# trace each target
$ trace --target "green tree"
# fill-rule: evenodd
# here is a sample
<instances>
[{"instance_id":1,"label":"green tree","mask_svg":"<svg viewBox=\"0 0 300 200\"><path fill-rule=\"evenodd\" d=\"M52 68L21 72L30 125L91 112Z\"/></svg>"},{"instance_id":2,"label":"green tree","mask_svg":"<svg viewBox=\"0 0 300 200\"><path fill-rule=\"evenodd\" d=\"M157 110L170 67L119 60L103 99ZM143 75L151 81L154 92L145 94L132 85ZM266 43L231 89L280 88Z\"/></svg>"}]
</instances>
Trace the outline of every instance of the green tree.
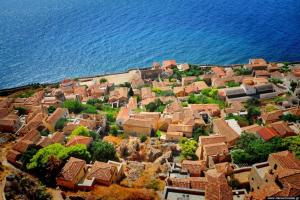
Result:
<instances>
[{"instance_id":1,"label":"green tree","mask_svg":"<svg viewBox=\"0 0 300 200\"><path fill-rule=\"evenodd\" d=\"M53 106L49 106L47 110L48 110L48 113L52 113L57 109Z\"/></svg>"},{"instance_id":2,"label":"green tree","mask_svg":"<svg viewBox=\"0 0 300 200\"><path fill-rule=\"evenodd\" d=\"M199 128L196 128L193 132L192 136L195 141L198 141L199 140L199 136L208 136L209 134L209 132L202 127L197 127Z\"/></svg>"},{"instance_id":3,"label":"green tree","mask_svg":"<svg viewBox=\"0 0 300 200\"><path fill-rule=\"evenodd\" d=\"M160 99L156 99L155 102L152 102L146 105L145 107L147 111L152 112L163 112L164 108L165 108L165 105Z\"/></svg>"},{"instance_id":4,"label":"green tree","mask_svg":"<svg viewBox=\"0 0 300 200\"><path fill-rule=\"evenodd\" d=\"M81 103L77 100L66 100L65 102L64 100L63 106L69 110L71 112L76 113L74 114L79 114L80 112L84 110L84 109Z\"/></svg>"},{"instance_id":5,"label":"green tree","mask_svg":"<svg viewBox=\"0 0 300 200\"><path fill-rule=\"evenodd\" d=\"M293 93L297 87L298 83L292 80L290 83L290 89Z\"/></svg>"},{"instance_id":6,"label":"green tree","mask_svg":"<svg viewBox=\"0 0 300 200\"><path fill-rule=\"evenodd\" d=\"M35 154L37 153L38 149L36 147L32 146L28 148L22 155L20 159L20 160L22 163L25 168L26 166L30 161Z\"/></svg>"},{"instance_id":7,"label":"green tree","mask_svg":"<svg viewBox=\"0 0 300 200\"><path fill-rule=\"evenodd\" d=\"M300 159L300 137L299 135L297 136L292 136L284 138L283 141L284 145L288 147L288 151L289 150L295 154L298 159Z\"/></svg>"},{"instance_id":8,"label":"green tree","mask_svg":"<svg viewBox=\"0 0 300 200\"><path fill-rule=\"evenodd\" d=\"M106 83L107 81L107 79L106 78L102 78L98 81L101 83Z\"/></svg>"},{"instance_id":9,"label":"green tree","mask_svg":"<svg viewBox=\"0 0 300 200\"><path fill-rule=\"evenodd\" d=\"M143 143L147 140L147 136L145 135L141 135L139 139L140 139L141 143Z\"/></svg>"},{"instance_id":10,"label":"green tree","mask_svg":"<svg viewBox=\"0 0 300 200\"><path fill-rule=\"evenodd\" d=\"M22 107L17 107L14 109L18 111L18 115L21 116L22 115L26 115L28 111L27 110L26 108Z\"/></svg>"},{"instance_id":11,"label":"green tree","mask_svg":"<svg viewBox=\"0 0 300 200\"><path fill-rule=\"evenodd\" d=\"M72 131L72 132L69 137L69 139L70 139L75 136L85 136L90 137L90 132L88 128L84 126L80 126L82 125L78 126Z\"/></svg>"},{"instance_id":12,"label":"green tree","mask_svg":"<svg viewBox=\"0 0 300 200\"><path fill-rule=\"evenodd\" d=\"M27 165L27 169L31 170L38 169L45 169L46 166L49 160L49 158L53 156L59 160L65 161L67 159L71 156L78 157L76 158L84 159L88 161L91 157L89 152L87 151L87 147L84 145L80 144L68 147L66 147L59 143L55 143L41 149L36 152L38 153L35 154Z\"/></svg>"},{"instance_id":13,"label":"green tree","mask_svg":"<svg viewBox=\"0 0 300 200\"><path fill-rule=\"evenodd\" d=\"M90 149L91 154L92 156L92 160L95 161L95 160L99 161L106 162L109 160L115 160L116 158L116 151L114 145L105 141L94 141L91 146Z\"/></svg>"},{"instance_id":14,"label":"green tree","mask_svg":"<svg viewBox=\"0 0 300 200\"><path fill-rule=\"evenodd\" d=\"M184 159L188 159L193 160L197 159L197 157L195 153L197 149L197 142L194 140L193 139L181 138L179 142L179 145L181 149L180 156L182 160Z\"/></svg>"},{"instance_id":15,"label":"green tree","mask_svg":"<svg viewBox=\"0 0 300 200\"><path fill-rule=\"evenodd\" d=\"M286 114L285 114L280 118L284 121L293 122L299 121L297 120L300 120L300 117L296 115L294 115L290 113Z\"/></svg>"},{"instance_id":16,"label":"green tree","mask_svg":"<svg viewBox=\"0 0 300 200\"><path fill-rule=\"evenodd\" d=\"M55 130L62 130L64 128L65 124L67 121L68 120L64 118L60 118L56 123L55 126Z\"/></svg>"}]
</instances>

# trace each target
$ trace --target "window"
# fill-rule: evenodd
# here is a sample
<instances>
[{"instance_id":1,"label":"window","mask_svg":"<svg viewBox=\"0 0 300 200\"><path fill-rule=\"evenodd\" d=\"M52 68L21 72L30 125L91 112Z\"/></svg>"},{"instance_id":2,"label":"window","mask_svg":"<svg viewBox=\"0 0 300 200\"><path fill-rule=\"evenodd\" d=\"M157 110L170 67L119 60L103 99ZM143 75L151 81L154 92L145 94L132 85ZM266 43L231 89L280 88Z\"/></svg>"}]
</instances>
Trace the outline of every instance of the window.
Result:
<instances>
[{"instance_id":1,"label":"window","mask_svg":"<svg viewBox=\"0 0 300 200\"><path fill-rule=\"evenodd\" d=\"M268 182L268 179L266 179L265 182Z\"/></svg>"},{"instance_id":2,"label":"window","mask_svg":"<svg viewBox=\"0 0 300 200\"><path fill-rule=\"evenodd\" d=\"M277 164L275 164L273 168L274 168L275 171L277 168Z\"/></svg>"},{"instance_id":3,"label":"window","mask_svg":"<svg viewBox=\"0 0 300 200\"><path fill-rule=\"evenodd\" d=\"M257 189L259 190L260 188L258 185Z\"/></svg>"},{"instance_id":4,"label":"window","mask_svg":"<svg viewBox=\"0 0 300 200\"><path fill-rule=\"evenodd\" d=\"M254 181L254 178L252 176L251 180Z\"/></svg>"}]
</instances>

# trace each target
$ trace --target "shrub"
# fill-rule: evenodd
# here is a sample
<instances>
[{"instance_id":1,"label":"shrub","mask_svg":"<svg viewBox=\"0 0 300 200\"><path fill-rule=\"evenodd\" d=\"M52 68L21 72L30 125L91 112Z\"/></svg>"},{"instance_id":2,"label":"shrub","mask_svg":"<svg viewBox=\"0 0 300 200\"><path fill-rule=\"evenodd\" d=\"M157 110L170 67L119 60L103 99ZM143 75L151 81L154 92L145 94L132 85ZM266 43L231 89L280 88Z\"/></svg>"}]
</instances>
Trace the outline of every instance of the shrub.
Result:
<instances>
[{"instance_id":1,"label":"shrub","mask_svg":"<svg viewBox=\"0 0 300 200\"><path fill-rule=\"evenodd\" d=\"M143 143L147 140L147 136L145 135L141 135L140 138L139 138L142 143Z\"/></svg>"},{"instance_id":2,"label":"shrub","mask_svg":"<svg viewBox=\"0 0 300 200\"><path fill-rule=\"evenodd\" d=\"M63 106L69 110L71 112L76 113L74 114L79 114L83 109L84 111L83 105L77 100L66 100L65 102L64 100Z\"/></svg>"},{"instance_id":3,"label":"shrub","mask_svg":"<svg viewBox=\"0 0 300 200\"><path fill-rule=\"evenodd\" d=\"M95 160L99 161L106 162L109 160L115 160L116 158L116 151L114 145L111 144L105 141L94 141L91 146L90 151L92 155L92 160L95 161Z\"/></svg>"},{"instance_id":4,"label":"shrub","mask_svg":"<svg viewBox=\"0 0 300 200\"><path fill-rule=\"evenodd\" d=\"M193 160L197 159L197 157L195 153L198 145L196 141L192 139L182 138L181 138L179 142L179 145L181 149L180 156L182 160L185 159L189 159Z\"/></svg>"},{"instance_id":5,"label":"shrub","mask_svg":"<svg viewBox=\"0 0 300 200\"><path fill-rule=\"evenodd\" d=\"M48 110L48 113L52 113L57 109L53 106L49 106L47 110Z\"/></svg>"},{"instance_id":6,"label":"shrub","mask_svg":"<svg viewBox=\"0 0 300 200\"><path fill-rule=\"evenodd\" d=\"M27 109L23 107L17 107L14 109L18 111L18 115L21 116L22 115L26 115L27 113Z\"/></svg>"},{"instance_id":7,"label":"shrub","mask_svg":"<svg viewBox=\"0 0 300 200\"><path fill-rule=\"evenodd\" d=\"M55 126L55 130L62 130L64 128L65 124L67 121L68 120L64 118L60 118L56 123Z\"/></svg>"},{"instance_id":8,"label":"shrub","mask_svg":"<svg viewBox=\"0 0 300 200\"><path fill-rule=\"evenodd\" d=\"M101 83L106 83L108 80L106 78L102 78L98 81Z\"/></svg>"},{"instance_id":9,"label":"shrub","mask_svg":"<svg viewBox=\"0 0 300 200\"><path fill-rule=\"evenodd\" d=\"M90 137L90 133L89 129L84 126L77 126L72 132L69 137L68 139L70 139L75 136L85 136Z\"/></svg>"}]
</instances>

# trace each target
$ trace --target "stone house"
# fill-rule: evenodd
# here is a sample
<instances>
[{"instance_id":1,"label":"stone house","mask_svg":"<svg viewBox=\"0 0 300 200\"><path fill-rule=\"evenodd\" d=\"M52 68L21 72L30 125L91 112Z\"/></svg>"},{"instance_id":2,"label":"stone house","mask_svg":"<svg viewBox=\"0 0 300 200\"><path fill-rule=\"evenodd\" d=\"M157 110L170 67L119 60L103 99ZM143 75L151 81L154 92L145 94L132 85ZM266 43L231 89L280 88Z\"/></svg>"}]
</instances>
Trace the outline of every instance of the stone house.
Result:
<instances>
[{"instance_id":1,"label":"stone house","mask_svg":"<svg viewBox=\"0 0 300 200\"><path fill-rule=\"evenodd\" d=\"M56 179L56 181L57 185L62 187L74 190L76 190L77 186L77 185L84 177L87 171L86 162L83 160L72 157L67 161L67 162L61 171Z\"/></svg>"}]
</instances>

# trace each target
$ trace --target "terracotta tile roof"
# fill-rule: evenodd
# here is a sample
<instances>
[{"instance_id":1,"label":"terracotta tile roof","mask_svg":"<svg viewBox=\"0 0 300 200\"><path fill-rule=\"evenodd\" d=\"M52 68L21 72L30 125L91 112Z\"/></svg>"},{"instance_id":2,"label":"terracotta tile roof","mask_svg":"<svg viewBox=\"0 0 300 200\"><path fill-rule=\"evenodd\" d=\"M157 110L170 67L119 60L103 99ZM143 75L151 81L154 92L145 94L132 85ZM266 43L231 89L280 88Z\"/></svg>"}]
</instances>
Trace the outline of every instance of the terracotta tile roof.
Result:
<instances>
[{"instance_id":1,"label":"terracotta tile roof","mask_svg":"<svg viewBox=\"0 0 300 200\"><path fill-rule=\"evenodd\" d=\"M126 107L121 107L121 109L120 109L116 118L116 121L125 121L129 119L129 117L130 109Z\"/></svg>"},{"instance_id":2,"label":"terracotta tile roof","mask_svg":"<svg viewBox=\"0 0 300 200\"><path fill-rule=\"evenodd\" d=\"M276 111L275 111L264 113L261 115L261 118L266 122L274 121L278 121L283 114L284 111L282 110L278 110Z\"/></svg>"},{"instance_id":3,"label":"terracotta tile roof","mask_svg":"<svg viewBox=\"0 0 300 200\"><path fill-rule=\"evenodd\" d=\"M224 174L216 172L215 170L208 170L206 173L207 184L205 188L205 199L208 200L231 200L233 199L233 195L231 187L228 184Z\"/></svg>"},{"instance_id":4,"label":"terracotta tile roof","mask_svg":"<svg viewBox=\"0 0 300 200\"><path fill-rule=\"evenodd\" d=\"M170 178L169 181L170 181L172 186L174 187L185 188L190 188L190 180L187 178Z\"/></svg>"},{"instance_id":5,"label":"terracotta tile roof","mask_svg":"<svg viewBox=\"0 0 300 200\"><path fill-rule=\"evenodd\" d=\"M144 87L142 88L141 89L141 96L142 100L149 98L152 98L156 96L154 92L153 93L150 87Z\"/></svg>"},{"instance_id":6,"label":"terracotta tile roof","mask_svg":"<svg viewBox=\"0 0 300 200\"><path fill-rule=\"evenodd\" d=\"M23 140L28 140L33 142L34 143L35 143L39 140L41 136L39 132L37 130L33 129L34 130L31 130L20 139Z\"/></svg>"},{"instance_id":7,"label":"terracotta tile roof","mask_svg":"<svg viewBox=\"0 0 300 200\"><path fill-rule=\"evenodd\" d=\"M248 196L251 197L252 197L253 200L261 200L267 198L265 197L277 196L281 191L281 189L273 182L269 183L264 185L258 190L254 192L250 192Z\"/></svg>"},{"instance_id":8,"label":"terracotta tile roof","mask_svg":"<svg viewBox=\"0 0 300 200\"><path fill-rule=\"evenodd\" d=\"M93 140L93 138L84 136L75 136L69 140L66 145L67 147L70 146L76 145L79 144L90 145Z\"/></svg>"},{"instance_id":9,"label":"terracotta tile roof","mask_svg":"<svg viewBox=\"0 0 300 200\"><path fill-rule=\"evenodd\" d=\"M262 127L262 128L257 131L257 132L261 138L265 140L266 141L267 141L274 137L279 136L276 131L272 128L266 127Z\"/></svg>"},{"instance_id":10,"label":"terracotta tile roof","mask_svg":"<svg viewBox=\"0 0 300 200\"><path fill-rule=\"evenodd\" d=\"M22 154L20 152L13 150L9 150L6 155L6 158L9 162L14 163L18 160L16 159Z\"/></svg>"},{"instance_id":11,"label":"terracotta tile roof","mask_svg":"<svg viewBox=\"0 0 300 200\"><path fill-rule=\"evenodd\" d=\"M218 67L212 67L211 69L213 72L213 74L214 72L217 76L222 77L226 75L224 68Z\"/></svg>"},{"instance_id":12,"label":"terracotta tile roof","mask_svg":"<svg viewBox=\"0 0 300 200\"><path fill-rule=\"evenodd\" d=\"M64 142L65 136L63 132L56 132L52 135L51 139L53 143L63 143Z\"/></svg>"},{"instance_id":13,"label":"terracotta tile roof","mask_svg":"<svg viewBox=\"0 0 300 200\"><path fill-rule=\"evenodd\" d=\"M205 161L199 160L195 161L189 160L183 160L181 164L181 166L183 170L187 170L190 174L195 175L201 176L200 175L200 173L205 170L206 170L206 165Z\"/></svg>"},{"instance_id":14,"label":"terracotta tile roof","mask_svg":"<svg viewBox=\"0 0 300 200\"><path fill-rule=\"evenodd\" d=\"M79 159L72 157L67 161L67 162L63 168L59 175L59 178L63 179L67 181L75 181L77 176L81 170L85 167L86 163L84 160Z\"/></svg>"},{"instance_id":15,"label":"terracotta tile roof","mask_svg":"<svg viewBox=\"0 0 300 200\"><path fill-rule=\"evenodd\" d=\"M294 76L299 77L300 77L300 67L295 67L294 69L293 67L291 71Z\"/></svg>"},{"instance_id":16,"label":"terracotta tile roof","mask_svg":"<svg viewBox=\"0 0 300 200\"><path fill-rule=\"evenodd\" d=\"M226 142L226 137L221 135L211 135L207 136L199 136L199 145L203 145L212 144Z\"/></svg>"},{"instance_id":17,"label":"terracotta tile roof","mask_svg":"<svg viewBox=\"0 0 300 200\"><path fill-rule=\"evenodd\" d=\"M107 163L101 162L96 161L92 166L91 170L88 172L87 177L89 179L95 178L96 180L101 181L109 182L113 180L112 179L117 169L116 166L112 165Z\"/></svg>"},{"instance_id":18,"label":"terracotta tile roof","mask_svg":"<svg viewBox=\"0 0 300 200\"><path fill-rule=\"evenodd\" d=\"M54 142L49 138L47 137L42 137L37 143L36 145L41 147L45 147L48 146Z\"/></svg>"},{"instance_id":19,"label":"terracotta tile roof","mask_svg":"<svg viewBox=\"0 0 300 200\"><path fill-rule=\"evenodd\" d=\"M190 177L186 178L170 178L169 181L173 187L188 188L194 189L203 190L205 189L205 185L207 184L206 178L202 177Z\"/></svg>"},{"instance_id":20,"label":"terracotta tile roof","mask_svg":"<svg viewBox=\"0 0 300 200\"><path fill-rule=\"evenodd\" d=\"M219 134L225 136L227 140L227 142L231 143L232 142L233 142L239 138L239 134L232 129L226 122L224 119L218 118L220 119L217 119L213 120L213 126L216 126L219 131Z\"/></svg>"},{"instance_id":21,"label":"terracotta tile roof","mask_svg":"<svg viewBox=\"0 0 300 200\"><path fill-rule=\"evenodd\" d=\"M232 163L224 162L223 163L219 163L215 164L215 168L217 172L225 174L227 176L233 174L234 169L232 165L230 164Z\"/></svg>"},{"instance_id":22,"label":"terracotta tile roof","mask_svg":"<svg viewBox=\"0 0 300 200\"><path fill-rule=\"evenodd\" d=\"M224 143L217 143L213 144L208 144L203 146L204 152L205 152L207 156L211 156L219 154L227 154L229 153L228 146Z\"/></svg>"},{"instance_id":23,"label":"terracotta tile roof","mask_svg":"<svg viewBox=\"0 0 300 200\"><path fill-rule=\"evenodd\" d=\"M180 102L179 101L175 101L167 105L165 109L164 108L164 113L170 113L179 112L183 111L183 108Z\"/></svg>"},{"instance_id":24,"label":"terracotta tile roof","mask_svg":"<svg viewBox=\"0 0 300 200\"><path fill-rule=\"evenodd\" d=\"M220 115L220 110L219 105L215 104L189 104L189 106L188 107L192 109L193 112L206 112L212 116L216 116Z\"/></svg>"},{"instance_id":25,"label":"terracotta tile roof","mask_svg":"<svg viewBox=\"0 0 300 200\"><path fill-rule=\"evenodd\" d=\"M256 76L270 76L270 73L268 71L264 70L256 70L255 73Z\"/></svg>"},{"instance_id":26,"label":"terracotta tile roof","mask_svg":"<svg viewBox=\"0 0 300 200\"><path fill-rule=\"evenodd\" d=\"M253 59L249 59L249 64L254 65L259 65L266 66L267 64L267 62L262 58L255 58Z\"/></svg>"},{"instance_id":27,"label":"terracotta tile roof","mask_svg":"<svg viewBox=\"0 0 300 200\"><path fill-rule=\"evenodd\" d=\"M130 97L129 102L128 100L127 108L132 109L136 109L137 107L137 98L133 97Z\"/></svg>"},{"instance_id":28,"label":"terracotta tile roof","mask_svg":"<svg viewBox=\"0 0 300 200\"><path fill-rule=\"evenodd\" d=\"M47 123L53 124L55 123L61 118L66 114L64 113L68 113L68 110L65 108L57 108L46 120Z\"/></svg>"},{"instance_id":29,"label":"terracotta tile roof","mask_svg":"<svg viewBox=\"0 0 300 200\"><path fill-rule=\"evenodd\" d=\"M283 151L281 152L273 153L269 155L269 159L273 159L277 161L275 162L283 168L290 169L295 169L300 170L300 160L297 159L294 155L294 154L288 151Z\"/></svg>"},{"instance_id":30,"label":"terracotta tile roof","mask_svg":"<svg viewBox=\"0 0 300 200\"><path fill-rule=\"evenodd\" d=\"M130 126L143 127L151 128L155 128L153 124L153 121L148 119L131 118L130 118L124 122L124 125Z\"/></svg>"},{"instance_id":31,"label":"terracotta tile roof","mask_svg":"<svg viewBox=\"0 0 300 200\"><path fill-rule=\"evenodd\" d=\"M294 135L294 131L289 127L287 123L283 121L278 121L280 122L275 122L269 125L272 128L277 132L277 134L283 137L285 136Z\"/></svg>"},{"instance_id":32,"label":"terracotta tile roof","mask_svg":"<svg viewBox=\"0 0 300 200\"><path fill-rule=\"evenodd\" d=\"M251 133L255 133L262 128L262 127L257 124L255 124L248 126L240 128L242 129L242 131Z\"/></svg>"},{"instance_id":33,"label":"terracotta tile roof","mask_svg":"<svg viewBox=\"0 0 300 200\"><path fill-rule=\"evenodd\" d=\"M179 132L188 133L192 133L193 129L193 126L192 125L176 124L170 124L168 128L168 131L166 132Z\"/></svg>"},{"instance_id":34,"label":"terracotta tile roof","mask_svg":"<svg viewBox=\"0 0 300 200\"><path fill-rule=\"evenodd\" d=\"M13 149L19 152L24 153L30 145L33 145L33 142L28 140L19 140L13 147Z\"/></svg>"},{"instance_id":35,"label":"terracotta tile roof","mask_svg":"<svg viewBox=\"0 0 300 200\"><path fill-rule=\"evenodd\" d=\"M179 87L174 87L173 90L174 93L177 94L183 92L184 94L185 90L185 87L183 86L177 86Z\"/></svg>"},{"instance_id":36,"label":"terracotta tile roof","mask_svg":"<svg viewBox=\"0 0 300 200\"><path fill-rule=\"evenodd\" d=\"M176 60L164 60L163 63L163 68L174 66L178 65L176 64Z\"/></svg>"}]
</instances>

